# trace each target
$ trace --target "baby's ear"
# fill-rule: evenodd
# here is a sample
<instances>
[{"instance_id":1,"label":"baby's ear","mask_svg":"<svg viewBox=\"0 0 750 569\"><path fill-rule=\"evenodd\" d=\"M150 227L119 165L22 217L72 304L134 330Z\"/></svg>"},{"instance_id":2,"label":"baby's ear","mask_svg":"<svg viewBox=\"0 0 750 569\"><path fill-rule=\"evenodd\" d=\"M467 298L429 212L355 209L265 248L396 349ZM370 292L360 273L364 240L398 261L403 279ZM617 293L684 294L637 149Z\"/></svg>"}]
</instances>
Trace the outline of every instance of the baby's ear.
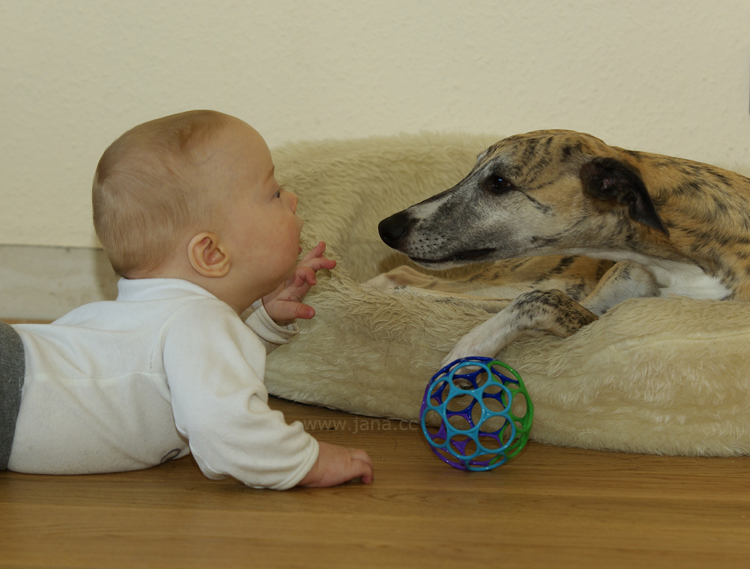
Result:
<instances>
[{"instance_id":1,"label":"baby's ear","mask_svg":"<svg viewBox=\"0 0 750 569\"><path fill-rule=\"evenodd\" d=\"M230 261L229 256L225 249L221 244L217 235L205 231L194 236L190 241L188 247L188 254L191 265L198 273L205 277L216 278L224 277L228 274L230 267Z\"/></svg>"}]
</instances>

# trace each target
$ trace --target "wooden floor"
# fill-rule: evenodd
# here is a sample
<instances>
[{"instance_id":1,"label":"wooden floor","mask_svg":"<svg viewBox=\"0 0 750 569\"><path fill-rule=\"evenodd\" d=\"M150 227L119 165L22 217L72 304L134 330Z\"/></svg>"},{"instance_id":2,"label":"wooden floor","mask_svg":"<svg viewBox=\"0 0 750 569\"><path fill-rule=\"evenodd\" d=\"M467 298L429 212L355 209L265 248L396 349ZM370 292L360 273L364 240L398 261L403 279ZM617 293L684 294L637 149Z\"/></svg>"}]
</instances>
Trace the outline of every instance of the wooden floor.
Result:
<instances>
[{"instance_id":1,"label":"wooden floor","mask_svg":"<svg viewBox=\"0 0 750 569\"><path fill-rule=\"evenodd\" d=\"M384 567L390 569L417 567L678 567L750 567L750 458L722 459L674 458L597 452L530 444L513 461L489 473L465 473L453 469L432 455L415 425L360 417L274 399L271 405L283 411L289 421L301 420L319 440L365 448L377 464L374 484L353 483L328 490L295 489L284 492L248 489L232 479L218 482L205 479L190 457L145 471L120 474L60 477L0 473L0 567L193 568L274 567Z\"/></svg>"}]
</instances>

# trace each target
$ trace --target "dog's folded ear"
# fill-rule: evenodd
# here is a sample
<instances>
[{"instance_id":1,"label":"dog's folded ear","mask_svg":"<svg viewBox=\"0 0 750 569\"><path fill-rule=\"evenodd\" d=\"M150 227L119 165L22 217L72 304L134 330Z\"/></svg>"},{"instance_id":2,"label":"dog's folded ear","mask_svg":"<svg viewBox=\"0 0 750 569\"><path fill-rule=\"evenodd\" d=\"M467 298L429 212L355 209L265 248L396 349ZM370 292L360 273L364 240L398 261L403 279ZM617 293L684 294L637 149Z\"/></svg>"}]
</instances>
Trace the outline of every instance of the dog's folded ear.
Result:
<instances>
[{"instance_id":1,"label":"dog's folded ear","mask_svg":"<svg viewBox=\"0 0 750 569\"><path fill-rule=\"evenodd\" d=\"M650 196L638 171L634 168L613 158L595 158L582 166L579 173L585 192L593 198L606 201L615 201L621 205L628 206L628 214L631 219L661 232L668 237L669 233L656 211Z\"/></svg>"}]
</instances>

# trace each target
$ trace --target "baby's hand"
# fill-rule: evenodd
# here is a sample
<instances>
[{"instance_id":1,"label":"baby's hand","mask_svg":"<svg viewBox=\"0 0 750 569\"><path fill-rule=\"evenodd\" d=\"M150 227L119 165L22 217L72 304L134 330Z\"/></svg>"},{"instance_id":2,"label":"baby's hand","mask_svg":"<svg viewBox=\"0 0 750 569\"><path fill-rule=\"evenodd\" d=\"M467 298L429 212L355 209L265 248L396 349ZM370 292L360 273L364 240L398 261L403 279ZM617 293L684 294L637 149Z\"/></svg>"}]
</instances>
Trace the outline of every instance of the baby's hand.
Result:
<instances>
[{"instance_id":1,"label":"baby's hand","mask_svg":"<svg viewBox=\"0 0 750 569\"><path fill-rule=\"evenodd\" d=\"M301 302L311 288L317 283L316 272L322 269L334 269L337 261L323 257L326 247L325 243L321 241L317 246L310 251L296 268L293 276L286 282L281 285L273 292L263 298L263 304L270 317L277 323L289 322L297 318L312 319L315 313L313 308Z\"/></svg>"},{"instance_id":2,"label":"baby's hand","mask_svg":"<svg viewBox=\"0 0 750 569\"><path fill-rule=\"evenodd\" d=\"M345 483L359 477L363 483L368 484L373 481L373 464L371 458L365 451L319 442L319 456L313 468L299 484L299 486L316 487L329 487Z\"/></svg>"}]
</instances>

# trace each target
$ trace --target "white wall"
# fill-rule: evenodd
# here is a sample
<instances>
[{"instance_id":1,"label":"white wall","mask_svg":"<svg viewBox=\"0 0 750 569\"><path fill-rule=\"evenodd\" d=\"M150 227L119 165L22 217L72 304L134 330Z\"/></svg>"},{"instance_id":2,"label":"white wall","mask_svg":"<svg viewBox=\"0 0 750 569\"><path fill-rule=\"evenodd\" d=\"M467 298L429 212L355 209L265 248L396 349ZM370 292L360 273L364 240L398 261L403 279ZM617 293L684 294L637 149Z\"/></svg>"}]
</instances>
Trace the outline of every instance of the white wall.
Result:
<instances>
[{"instance_id":1,"label":"white wall","mask_svg":"<svg viewBox=\"0 0 750 569\"><path fill-rule=\"evenodd\" d=\"M542 128L569 128L591 132L616 145L688 157L727 166L746 165L750 162L750 4L747 0L463 0L379 0L370 2L345 0L0 0L0 243L84 247L97 245L90 221L90 181L101 151L124 130L145 120L191 108L213 108L237 115L262 131L271 146L292 140L354 137L426 130L508 134Z\"/></svg>"}]
</instances>

